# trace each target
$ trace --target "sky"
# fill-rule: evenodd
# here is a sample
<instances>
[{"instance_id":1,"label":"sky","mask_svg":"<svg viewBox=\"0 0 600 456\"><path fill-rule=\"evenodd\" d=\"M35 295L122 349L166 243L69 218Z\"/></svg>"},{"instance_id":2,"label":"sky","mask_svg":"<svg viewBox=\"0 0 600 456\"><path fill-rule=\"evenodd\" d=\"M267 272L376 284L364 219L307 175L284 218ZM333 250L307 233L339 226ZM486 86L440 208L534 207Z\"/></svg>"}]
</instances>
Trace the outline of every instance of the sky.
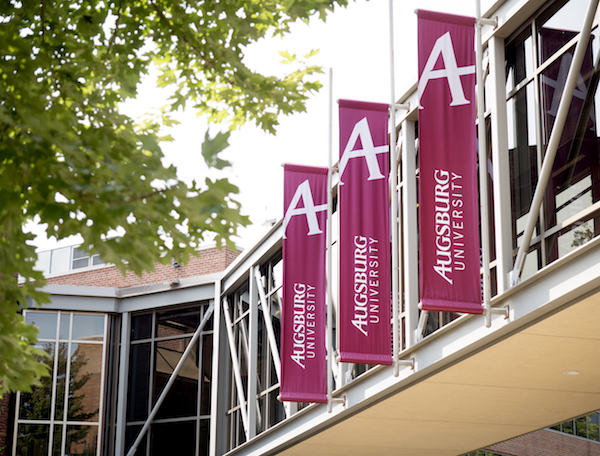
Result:
<instances>
[{"instance_id":1,"label":"sky","mask_svg":"<svg viewBox=\"0 0 600 456\"><path fill-rule=\"evenodd\" d=\"M325 22L315 18L308 23L297 23L292 26L292 32L283 39L277 38L262 40L246 49L245 58L249 67L264 74L276 75L286 71L278 51L286 50L301 56L319 48L319 52L310 63L322 66L326 73L318 77L324 87L307 101L307 112L282 117L275 136L265 133L253 124L248 124L231 134L229 147L222 156L233 164L223 172L208 169L202 159L201 146L208 123L190 111L178 113L177 118L181 123L169 131L175 141L163 145L165 165L174 164L178 169L178 178L188 181L194 179L202 181L207 177L226 177L241 189L237 199L242 204L242 213L249 215L253 225L241 230L235 241L241 248L248 248L268 230L263 224L266 220L279 220L283 215L283 162L327 167L329 143L329 102L331 89L333 101L332 139L334 157L338 157L337 102L339 98L386 103L391 102L389 0L358 0L343 8L338 6ZM476 0L394 0L393 5L394 21L394 94L396 100L417 81L417 8L463 15L475 16ZM138 98L122 107L124 113L137 118L166 104L167 93L157 88L151 76L143 82ZM56 247L56 243L40 237L36 243L43 250ZM329 85L329 69L331 69L333 85Z\"/></svg>"},{"instance_id":2,"label":"sky","mask_svg":"<svg viewBox=\"0 0 600 456\"><path fill-rule=\"evenodd\" d=\"M391 101L389 6L388 0L358 0L343 8L336 8L325 22L316 19L307 24L299 23L292 27L292 33L284 39L264 40L246 49L245 58L252 69L275 76L286 68L278 63L281 59L279 51L285 50L302 55L319 48L319 52L312 60L326 71L318 78L324 87L307 102L307 112L279 118L280 123L275 136L264 133L253 125L247 125L231 134L230 146L223 155L234 164L225 175L241 189L238 199L242 204L243 213L250 216L253 226L242 230L236 242L243 248L249 247L268 230L262 224L268 220L279 220L283 215L283 162L327 167L329 143L329 102L331 89L333 102L333 156L338 157L337 100L341 98L386 103ZM397 0L393 2L394 24L394 46L395 100L408 91L417 80L417 8L475 16L475 0ZM178 167L180 179L190 179L205 175L207 171L202 162L200 147L205 126L199 131L199 121L192 113L181 117L181 125L172 131L175 142L165 145L164 150L168 161ZM329 68L332 72L332 88L329 84Z\"/></svg>"}]
</instances>

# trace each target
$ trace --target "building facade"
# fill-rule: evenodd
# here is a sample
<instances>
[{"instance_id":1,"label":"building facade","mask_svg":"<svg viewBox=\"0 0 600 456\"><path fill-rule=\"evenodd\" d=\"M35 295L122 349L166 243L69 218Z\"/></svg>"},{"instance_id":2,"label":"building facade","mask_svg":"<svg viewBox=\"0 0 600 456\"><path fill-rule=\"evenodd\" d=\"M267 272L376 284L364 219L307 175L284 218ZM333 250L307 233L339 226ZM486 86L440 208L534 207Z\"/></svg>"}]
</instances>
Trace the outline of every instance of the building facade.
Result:
<instances>
[{"instance_id":1,"label":"building facade","mask_svg":"<svg viewBox=\"0 0 600 456\"><path fill-rule=\"evenodd\" d=\"M17 394L9 408L6 455L129 455L162 455L168 451L183 455L344 455L348 454L459 455L598 454L598 413L600 406L600 167L596 107L600 74L597 3L586 0L501 0L484 2L484 16L497 24L483 26L486 156L480 156L488 165L491 310L482 316L419 310L418 193L418 106L416 85L398 101L410 107L396 127L399 146L398 181L390 185L398 191L400 242L393 254L398 258L400 349L393 367L341 363L332 355L333 399L331 405L279 402L282 263L282 223L276 224L259 242L236 258L214 250L214 263L165 268L143 278L118 279L100 259L87 258L74 250L47 259L51 305L26 311L26 319L40 327L40 347L48 353L53 376L31 394ZM571 88L566 84L578 45L583 57ZM331 253L338 257L337 214L334 209ZM521 245L527 246L522 267L514 265ZM556 156L548 163L548 146L557 137ZM52 266L60 264L68 271L53 275ZM593 15L592 27L584 27L586 13ZM561 107L561 100L570 92L573 101ZM539 212L532 205L541 194ZM335 265L330 279L338 280ZM531 237L526 227L534 223ZM207 250L201 258L213 258Z\"/></svg>"}]
</instances>

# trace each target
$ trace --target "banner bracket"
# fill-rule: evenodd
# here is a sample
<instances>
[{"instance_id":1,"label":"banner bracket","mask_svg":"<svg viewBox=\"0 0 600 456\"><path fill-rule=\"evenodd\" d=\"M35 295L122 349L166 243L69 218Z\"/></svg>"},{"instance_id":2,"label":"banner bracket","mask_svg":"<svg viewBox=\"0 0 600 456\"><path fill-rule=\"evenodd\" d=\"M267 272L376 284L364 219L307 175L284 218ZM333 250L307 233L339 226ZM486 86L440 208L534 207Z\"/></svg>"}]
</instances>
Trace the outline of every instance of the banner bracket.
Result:
<instances>
[{"instance_id":1,"label":"banner bracket","mask_svg":"<svg viewBox=\"0 0 600 456\"><path fill-rule=\"evenodd\" d=\"M509 319L510 317L510 309L509 305L506 305L502 307L491 308L491 307L486 310L487 315L485 315L486 319L486 327L490 327L491 325L491 315L503 315L505 320Z\"/></svg>"},{"instance_id":2,"label":"banner bracket","mask_svg":"<svg viewBox=\"0 0 600 456\"><path fill-rule=\"evenodd\" d=\"M410 111L410 103L400 104L395 103L394 105L393 105L396 110L403 110Z\"/></svg>"},{"instance_id":3,"label":"banner bracket","mask_svg":"<svg viewBox=\"0 0 600 456\"><path fill-rule=\"evenodd\" d=\"M483 25L492 26L495 30L498 26L498 17L496 16L493 18L484 18L482 17L477 19L479 25Z\"/></svg>"},{"instance_id":4,"label":"banner bracket","mask_svg":"<svg viewBox=\"0 0 600 456\"><path fill-rule=\"evenodd\" d=\"M400 366L409 366L411 370L413 370L414 372L415 366L415 358L413 357L410 358L405 360L404 359L400 359L396 360L397 364Z\"/></svg>"},{"instance_id":5,"label":"banner bracket","mask_svg":"<svg viewBox=\"0 0 600 456\"><path fill-rule=\"evenodd\" d=\"M341 396L343 397L330 397L327 406L328 404L328 413L332 413L332 408L333 404L342 404L345 408L347 403L346 399L346 395Z\"/></svg>"}]
</instances>

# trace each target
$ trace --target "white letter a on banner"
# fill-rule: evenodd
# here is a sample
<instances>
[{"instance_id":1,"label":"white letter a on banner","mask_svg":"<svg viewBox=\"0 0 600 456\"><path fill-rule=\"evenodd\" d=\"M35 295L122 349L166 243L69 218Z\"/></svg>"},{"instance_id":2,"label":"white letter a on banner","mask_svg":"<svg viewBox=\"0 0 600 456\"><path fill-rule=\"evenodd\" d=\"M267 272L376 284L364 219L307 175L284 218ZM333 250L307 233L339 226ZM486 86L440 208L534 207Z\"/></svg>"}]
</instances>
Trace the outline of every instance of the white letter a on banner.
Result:
<instances>
[{"instance_id":1,"label":"white letter a on banner","mask_svg":"<svg viewBox=\"0 0 600 456\"><path fill-rule=\"evenodd\" d=\"M364 157L369 171L369 176L368 181L373 180L384 179L384 175L381 172L377 158L377 154L385 153L389 151L389 146L385 145L379 146L374 145L368 122L366 117L355 124L340 161L339 167L340 185L343 185L342 179L344 171L348 163L351 158ZM362 144L363 149L352 150L359 138Z\"/></svg>"},{"instance_id":2,"label":"white letter a on banner","mask_svg":"<svg viewBox=\"0 0 600 456\"><path fill-rule=\"evenodd\" d=\"M443 78L447 79L452 99L450 106L457 106L470 104L470 101L466 99L464 93L461 82L460 76L475 73L475 65L458 67L451 37L449 32L447 32L436 40L419 80L418 89L419 109L424 109L421 105L421 98L430 80ZM441 54L444 64L444 69L435 70L434 67Z\"/></svg>"},{"instance_id":3,"label":"white letter a on banner","mask_svg":"<svg viewBox=\"0 0 600 456\"><path fill-rule=\"evenodd\" d=\"M298 187L286 211L283 223L283 227L284 233L283 237L286 238L287 227L292 217L298 215L305 215L309 230L308 235L315 235L323 233L319 227L317 217L317 212L323 211L327 211L327 204L322 204L315 207L309 181L305 179ZM303 201L303 207L298 207L301 198Z\"/></svg>"}]
</instances>

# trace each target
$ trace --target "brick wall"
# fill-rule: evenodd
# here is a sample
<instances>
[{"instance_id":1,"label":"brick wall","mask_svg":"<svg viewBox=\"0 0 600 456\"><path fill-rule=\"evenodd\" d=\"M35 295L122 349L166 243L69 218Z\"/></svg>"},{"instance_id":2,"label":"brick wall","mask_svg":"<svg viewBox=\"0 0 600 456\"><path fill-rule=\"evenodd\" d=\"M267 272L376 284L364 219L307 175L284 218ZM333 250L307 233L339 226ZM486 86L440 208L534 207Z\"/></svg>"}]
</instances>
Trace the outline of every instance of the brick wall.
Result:
<instances>
[{"instance_id":1,"label":"brick wall","mask_svg":"<svg viewBox=\"0 0 600 456\"><path fill-rule=\"evenodd\" d=\"M544 429L494 445L485 449L512 456L600 456L600 442L596 442L576 437L563 433Z\"/></svg>"},{"instance_id":2,"label":"brick wall","mask_svg":"<svg viewBox=\"0 0 600 456\"><path fill-rule=\"evenodd\" d=\"M141 278L130 272L123 276L115 266L104 266L90 269L80 272L72 272L47 279L48 284L83 286L96 286L120 288L170 282L176 279L181 279L215 273L225 270L230 263L240 254L225 247L221 250L216 248L204 249L199 252L200 257L191 257L186 266L175 268L170 264L164 265L156 264L154 273L144 273Z\"/></svg>"}]
</instances>

